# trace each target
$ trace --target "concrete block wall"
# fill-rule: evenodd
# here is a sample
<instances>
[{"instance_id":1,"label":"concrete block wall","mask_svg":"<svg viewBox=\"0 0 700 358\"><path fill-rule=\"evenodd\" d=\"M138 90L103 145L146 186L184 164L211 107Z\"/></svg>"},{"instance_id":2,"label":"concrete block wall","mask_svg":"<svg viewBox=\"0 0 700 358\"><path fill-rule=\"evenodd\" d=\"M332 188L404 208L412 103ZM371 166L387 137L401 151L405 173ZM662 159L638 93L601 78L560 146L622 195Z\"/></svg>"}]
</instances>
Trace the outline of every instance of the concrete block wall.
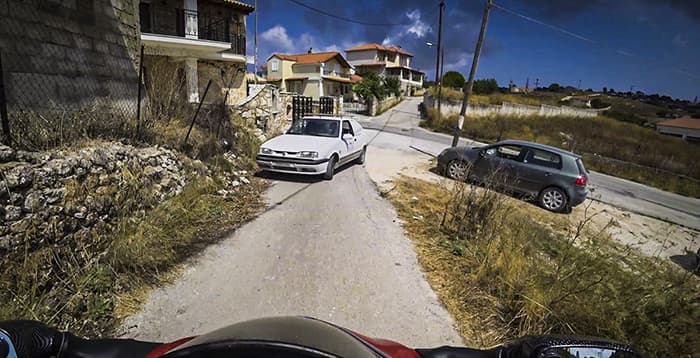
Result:
<instances>
[{"instance_id":1,"label":"concrete block wall","mask_svg":"<svg viewBox=\"0 0 700 358\"><path fill-rule=\"evenodd\" d=\"M9 110L74 109L93 103L97 99L112 100L121 105L132 102L135 111L138 81L137 63L140 44L138 17L138 0L0 0L0 44Z\"/></svg>"},{"instance_id":2,"label":"concrete block wall","mask_svg":"<svg viewBox=\"0 0 700 358\"><path fill-rule=\"evenodd\" d=\"M482 117L494 115L527 116L535 115L544 116L564 116L584 118L599 116L600 111L589 109L585 109L562 106L561 107L548 105L534 106L505 102L500 105L492 105L470 104L467 109L467 116ZM459 113L461 109L461 102L447 100L443 100L441 104L441 111L444 115L455 114ZM435 108L436 99L426 92L423 97L426 108Z\"/></svg>"}]
</instances>

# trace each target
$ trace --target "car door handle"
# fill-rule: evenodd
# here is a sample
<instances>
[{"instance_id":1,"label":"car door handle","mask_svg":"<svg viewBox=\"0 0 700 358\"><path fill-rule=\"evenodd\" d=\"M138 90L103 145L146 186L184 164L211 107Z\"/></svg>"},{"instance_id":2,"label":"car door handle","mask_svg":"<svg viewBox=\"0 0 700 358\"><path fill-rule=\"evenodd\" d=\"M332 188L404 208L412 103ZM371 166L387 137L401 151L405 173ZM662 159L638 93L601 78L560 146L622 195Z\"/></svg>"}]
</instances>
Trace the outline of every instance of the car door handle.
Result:
<instances>
[{"instance_id":1,"label":"car door handle","mask_svg":"<svg viewBox=\"0 0 700 358\"><path fill-rule=\"evenodd\" d=\"M544 176L545 175L546 176L550 176L553 174L549 172L545 172Z\"/></svg>"}]
</instances>

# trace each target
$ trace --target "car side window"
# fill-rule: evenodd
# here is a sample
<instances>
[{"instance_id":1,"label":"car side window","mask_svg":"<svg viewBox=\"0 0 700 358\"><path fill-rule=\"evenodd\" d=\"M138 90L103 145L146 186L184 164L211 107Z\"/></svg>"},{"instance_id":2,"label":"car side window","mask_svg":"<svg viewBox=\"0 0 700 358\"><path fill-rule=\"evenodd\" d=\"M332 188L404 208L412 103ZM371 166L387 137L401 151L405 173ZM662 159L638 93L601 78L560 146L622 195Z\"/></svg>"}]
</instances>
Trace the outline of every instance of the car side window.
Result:
<instances>
[{"instance_id":1,"label":"car side window","mask_svg":"<svg viewBox=\"0 0 700 358\"><path fill-rule=\"evenodd\" d=\"M516 145L501 145L496 148L496 153L498 157L510 160L522 162L524 157L525 151L524 147Z\"/></svg>"},{"instance_id":2,"label":"car side window","mask_svg":"<svg viewBox=\"0 0 700 358\"><path fill-rule=\"evenodd\" d=\"M353 131L352 127L349 121L343 121L342 124L342 135L348 134L355 135Z\"/></svg>"},{"instance_id":3,"label":"car side window","mask_svg":"<svg viewBox=\"0 0 700 358\"><path fill-rule=\"evenodd\" d=\"M560 169L562 165L562 160L560 155L548 151L537 149L531 148L528 152L526 159L526 162L546 167Z\"/></svg>"},{"instance_id":4,"label":"car side window","mask_svg":"<svg viewBox=\"0 0 700 358\"><path fill-rule=\"evenodd\" d=\"M362 131L362 127L358 123L354 121L350 121L350 122L354 135L357 136L361 135Z\"/></svg>"}]
</instances>

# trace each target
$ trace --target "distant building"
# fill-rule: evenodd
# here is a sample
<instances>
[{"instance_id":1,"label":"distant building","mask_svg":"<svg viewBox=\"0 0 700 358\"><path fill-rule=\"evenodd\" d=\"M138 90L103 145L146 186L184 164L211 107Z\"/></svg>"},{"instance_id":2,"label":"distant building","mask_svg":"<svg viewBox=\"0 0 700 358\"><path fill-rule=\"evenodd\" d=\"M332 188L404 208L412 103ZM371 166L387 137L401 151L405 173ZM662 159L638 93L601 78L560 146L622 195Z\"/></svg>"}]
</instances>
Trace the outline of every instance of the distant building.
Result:
<instances>
[{"instance_id":1,"label":"distant building","mask_svg":"<svg viewBox=\"0 0 700 358\"><path fill-rule=\"evenodd\" d=\"M267 61L266 65L267 83L278 85L280 89L317 99L324 96L335 96L352 97L352 67L339 52L321 52L317 53L293 54L273 54Z\"/></svg>"},{"instance_id":2,"label":"distant building","mask_svg":"<svg viewBox=\"0 0 700 358\"><path fill-rule=\"evenodd\" d=\"M697 119L689 117L682 117L680 118L674 119L657 123L656 127L658 133L682 137L685 140L700 140L700 119Z\"/></svg>"},{"instance_id":3,"label":"distant building","mask_svg":"<svg viewBox=\"0 0 700 358\"><path fill-rule=\"evenodd\" d=\"M373 72L381 76L390 76L398 78L400 80L402 91L406 94L410 94L417 89L422 88L425 75L424 73L411 67L411 61L414 56L400 47L394 46L385 46L374 43L354 47L346 50L348 61L356 68L358 72Z\"/></svg>"}]
</instances>

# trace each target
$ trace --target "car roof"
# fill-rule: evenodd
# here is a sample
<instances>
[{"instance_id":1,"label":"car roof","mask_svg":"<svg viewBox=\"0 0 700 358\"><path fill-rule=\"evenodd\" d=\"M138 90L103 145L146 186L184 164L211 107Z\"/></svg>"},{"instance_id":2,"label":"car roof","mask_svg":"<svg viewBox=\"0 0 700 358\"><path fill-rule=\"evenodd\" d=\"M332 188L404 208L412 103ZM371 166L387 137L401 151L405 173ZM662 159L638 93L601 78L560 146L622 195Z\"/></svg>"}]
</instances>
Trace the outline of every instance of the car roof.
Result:
<instances>
[{"instance_id":1,"label":"car roof","mask_svg":"<svg viewBox=\"0 0 700 358\"><path fill-rule=\"evenodd\" d=\"M545 150L565 155L572 156L576 158L580 158L581 156L577 154L555 147L538 143L528 141L518 140L505 140L494 144L497 145L505 145L509 144L512 145L518 145L527 146L532 148Z\"/></svg>"},{"instance_id":2,"label":"car roof","mask_svg":"<svg viewBox=\"0 0 700 358\"><path fill-rule=\"evenodd\" d=\"M349 120L352 118L346 118L334 116L312 115L314 116L306 116L301 119L315 119L334 120L338 121L345 120Z\"/></svg>"}]
</instances>

